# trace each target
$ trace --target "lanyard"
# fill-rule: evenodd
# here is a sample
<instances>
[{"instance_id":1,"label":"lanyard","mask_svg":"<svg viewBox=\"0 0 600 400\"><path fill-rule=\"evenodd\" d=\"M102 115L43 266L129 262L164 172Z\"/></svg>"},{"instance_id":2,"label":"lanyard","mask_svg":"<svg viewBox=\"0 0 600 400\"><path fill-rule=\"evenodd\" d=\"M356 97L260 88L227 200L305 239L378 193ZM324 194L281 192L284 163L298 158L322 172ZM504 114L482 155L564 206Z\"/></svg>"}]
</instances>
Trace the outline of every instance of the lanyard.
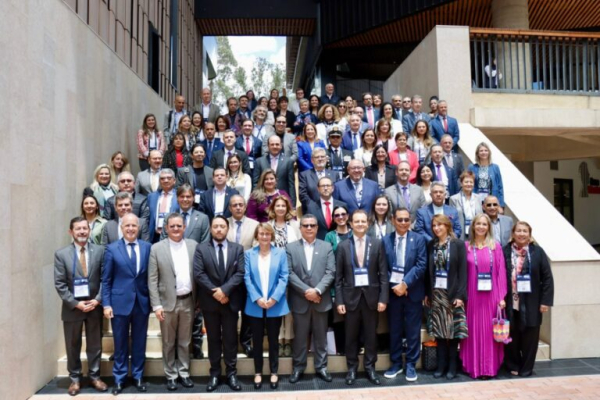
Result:
<instances>
[{"instance_id":1,"label":"lanyard","mask_svg":"<svg viewBox=\"0 0 600 400\"><path fill-rule=\"evenodd\" d=\"M386 226L386 223L385 223L381 225L377 222L375 222L376 226L376 230L378 231L378 239L382 239L384 235L383 232L383 226Z\"/></svg>"},{"instance_id":2,"label":"lanyard","mask_svg":"<svg viewBox=\"0 0 600 400\"><path fill-rule=\"evenodd\" d=\"M529 250L526 251L526 252L528 264L527 267L527 269L524 268L525 264L523 267L521 274L517 274L518 276L529 275L528 272L530 272L531 266L531 258Z\"/></svg>"},{"instance_id":3,"label":"lanyard","mask_svg":"<svg viewBox=\"0 0 600 400\"><path fill-rule=\"evenodd\" d=\"M370 256L370 248L371 244L368 236L364 236L365 242L365 247L367 252L367 256L365 264L363 264L363 268L362 269L367 269L369 264ZM361 269L358 265L357 266L354 258L352 255L351 261L352 259L352 263L353 269ZM354 247L354 237L353 240L350 241L351 253L353 255L355 254Z\"/></svg>"},{"instance_id":4,"label":"lanyard","mask_svg":"<svg viewBox=\"0 0 600 400\"><path fill-rule=\"evenodd\" d=\"M494 273L493 272L493 255L491 250L488 246L487 248L489 253L490 265L490 274ZM475 267L478 274L479 274L479 271L477 257L477 253L474 245L473 247L473 251Z\"/></svg>"}]
</instances>

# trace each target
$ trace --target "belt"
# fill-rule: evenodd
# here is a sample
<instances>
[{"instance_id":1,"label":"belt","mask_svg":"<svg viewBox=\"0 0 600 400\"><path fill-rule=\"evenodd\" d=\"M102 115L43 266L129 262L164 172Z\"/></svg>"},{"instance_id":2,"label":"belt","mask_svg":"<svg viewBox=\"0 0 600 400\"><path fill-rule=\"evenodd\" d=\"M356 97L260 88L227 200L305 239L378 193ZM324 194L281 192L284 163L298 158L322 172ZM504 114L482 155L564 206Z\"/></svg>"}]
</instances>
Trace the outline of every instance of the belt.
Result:
<instances>
[{"instance_id":1,"label":"belt","mask_svg":"<svg viewBox=\"0 0 600 400\"><path fill-rule=\"evenodd\" d=\"M178 296L177 297L178 300L182 300L186 299L191 296L192 296L192 292L188 292L190 293L184 295Z\"/></svg>"}]
</instances>

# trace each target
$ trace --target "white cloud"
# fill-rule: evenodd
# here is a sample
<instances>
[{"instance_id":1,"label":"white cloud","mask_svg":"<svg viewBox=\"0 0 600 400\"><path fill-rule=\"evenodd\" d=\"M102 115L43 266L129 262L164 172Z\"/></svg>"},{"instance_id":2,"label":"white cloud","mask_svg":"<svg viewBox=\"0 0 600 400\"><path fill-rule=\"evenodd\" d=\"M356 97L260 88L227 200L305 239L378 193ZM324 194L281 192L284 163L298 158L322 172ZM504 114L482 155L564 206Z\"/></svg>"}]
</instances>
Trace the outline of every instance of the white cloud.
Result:
<instances>
[{"instance_id":1,"label":"white cloud","mask_svg":"<svg viewBox=\"0 0 600 400\"><path fill-rule=\"evenodd\" d=\"M269 54L277 51L280 45L275 37L262 37L240 36L230 36L229 41L233 52L236 57L247 54L255 54L259 56L263 56L263 54ZM285 45L284 41L283 45Z\"/></svg>"},{"instance_id":2,"label":"white cloud","mask_svg":"<svg viewBox=\"0 0 600 400\"><path fill-rule=\"evenodd\" d=\"M281 64L285 66L286 58L286 48L285 43L284 41L284 45L275 53L270 56L268 60L272 63L276 63Z\"/></svg>"}]
</instances>

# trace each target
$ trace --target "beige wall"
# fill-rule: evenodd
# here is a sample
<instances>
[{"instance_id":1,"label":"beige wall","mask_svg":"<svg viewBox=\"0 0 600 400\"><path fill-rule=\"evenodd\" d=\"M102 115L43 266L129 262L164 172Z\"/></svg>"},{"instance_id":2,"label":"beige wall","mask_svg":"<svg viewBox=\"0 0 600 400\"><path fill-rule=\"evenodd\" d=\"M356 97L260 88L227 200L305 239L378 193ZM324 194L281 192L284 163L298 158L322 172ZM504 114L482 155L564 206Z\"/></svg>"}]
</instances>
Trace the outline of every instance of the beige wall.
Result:
<instances>
[{"instance_id":1,"label":"beige wall","mask_svg":"<svg viewBox=\"0 0 600 400\"><path fill-rule=\"evenodd\" d=\"M4 156L0 158L0 217L3 222L0 227L0 247L1 261L0 300L3 310L0 316L0 399L26 399L56 375L58 357L64 354L62 329L59 310L60 303L53 285L53 251L67 244L68 220L77 214L83 188L89 184L93 170L98 163L107 161L112 152L122 149L137 166L134 136L146 111L160 115L168 109L161 98L151 89L80 19L61 0L2 0L0 4L0 15L4 16L0 29L0 45L4 58L0 80L0 118L3 128L0 138L0 150Z\"/></svg>"}]
</instances>

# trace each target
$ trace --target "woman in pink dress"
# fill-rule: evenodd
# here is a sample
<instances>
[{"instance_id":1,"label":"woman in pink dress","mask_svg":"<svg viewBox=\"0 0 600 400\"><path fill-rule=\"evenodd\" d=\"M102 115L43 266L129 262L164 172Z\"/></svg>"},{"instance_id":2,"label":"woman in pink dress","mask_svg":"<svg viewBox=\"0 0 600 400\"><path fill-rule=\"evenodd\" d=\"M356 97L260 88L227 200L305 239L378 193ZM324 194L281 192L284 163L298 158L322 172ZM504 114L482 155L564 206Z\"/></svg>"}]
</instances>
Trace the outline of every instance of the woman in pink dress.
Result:
<instances>
[{"instance_id":1,"label":"woman in pink dress","mask_svg":"<svg viewBox=\"0 0 600 400\"><path fill-rule=\"evenodd\" d=\"M501 245L494 240L490 218L484 214L478 214L472 222L472 233L470 241L465 243L467 255L467 298L466 315L469 327L469 335L460 345L460 355L463 365L463 370L473 378L487 379L496 375L503 362L504 354L504 344L494 341L492 320L496 315L498 306L504 309L507 289L505 262Z\"/></svg>"}]
</instances>

